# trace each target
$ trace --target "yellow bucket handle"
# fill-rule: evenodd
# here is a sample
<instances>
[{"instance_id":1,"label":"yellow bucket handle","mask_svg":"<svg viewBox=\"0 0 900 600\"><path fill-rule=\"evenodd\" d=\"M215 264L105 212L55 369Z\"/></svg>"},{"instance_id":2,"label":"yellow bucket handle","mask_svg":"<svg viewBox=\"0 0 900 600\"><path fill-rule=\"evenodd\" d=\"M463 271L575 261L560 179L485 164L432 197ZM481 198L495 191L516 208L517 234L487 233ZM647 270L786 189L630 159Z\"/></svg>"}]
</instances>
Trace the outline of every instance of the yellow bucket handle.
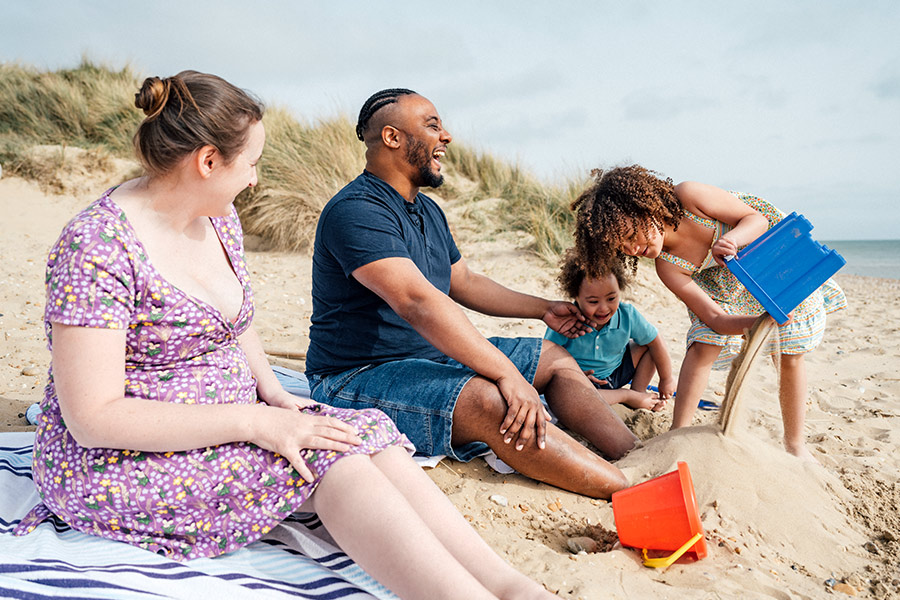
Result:
<instances>
[{"instance_id":1,"label":"yellow bucket handle","mask_svg":"<svg viewBox=\"0 0 900 600\"><path fill-rule=\"evenodd\" d=\"M647 553L647 549L642 550L644 560L643 564L648 567L655 568L666 568L672 564L686 552L696 543L702 538L702 533L697 533L689 540L672 554L668 557L652 558L648 558Z\"/></svg>"}]
</instances>

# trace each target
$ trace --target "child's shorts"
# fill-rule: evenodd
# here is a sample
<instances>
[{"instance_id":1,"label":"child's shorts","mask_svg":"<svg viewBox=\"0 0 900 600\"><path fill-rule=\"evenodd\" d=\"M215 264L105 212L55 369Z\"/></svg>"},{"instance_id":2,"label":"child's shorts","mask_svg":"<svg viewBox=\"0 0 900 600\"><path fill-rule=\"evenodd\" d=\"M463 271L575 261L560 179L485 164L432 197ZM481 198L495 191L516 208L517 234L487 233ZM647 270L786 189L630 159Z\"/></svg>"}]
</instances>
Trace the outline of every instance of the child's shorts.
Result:
<instances>
[{"instance_id":1,"label":"child's shorts","mask_svg":"<svg viewBox=\"0 0 900 600\"><path fill-rule=\"evenodd\" d=\"M636 370L632 359L630 346L626 346L620 365L606 378L608 384L594 384L599 389L607 389L612 390L622 388L631 382L634 376Z\"/></svg>"}]
</instances>

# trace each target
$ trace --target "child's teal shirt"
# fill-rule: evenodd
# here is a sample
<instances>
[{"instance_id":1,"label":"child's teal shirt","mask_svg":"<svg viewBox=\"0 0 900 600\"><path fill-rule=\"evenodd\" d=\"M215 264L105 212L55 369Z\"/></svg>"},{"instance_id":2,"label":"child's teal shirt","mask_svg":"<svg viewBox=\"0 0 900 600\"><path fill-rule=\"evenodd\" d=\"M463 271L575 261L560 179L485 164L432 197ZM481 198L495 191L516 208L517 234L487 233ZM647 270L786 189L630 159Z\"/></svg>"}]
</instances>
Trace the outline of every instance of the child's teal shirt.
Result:
<instances>
[{"instance_id":1,"label":"child's teal shirt","mask_svg":"<svg viewBox=\"0 0 900 600\"><path fill-rule=\"evenodd\" d=\"M639 345L646 345L655 339L658 334L657 329L651 324L630 304L621 302L617 311L605 326L575 339L568 338L548 328L544 338L554 342L567 349L583 370L593 370L597 379L605 379L620 365L627 344L632 340Z\"/></svg>"}]
</instances>

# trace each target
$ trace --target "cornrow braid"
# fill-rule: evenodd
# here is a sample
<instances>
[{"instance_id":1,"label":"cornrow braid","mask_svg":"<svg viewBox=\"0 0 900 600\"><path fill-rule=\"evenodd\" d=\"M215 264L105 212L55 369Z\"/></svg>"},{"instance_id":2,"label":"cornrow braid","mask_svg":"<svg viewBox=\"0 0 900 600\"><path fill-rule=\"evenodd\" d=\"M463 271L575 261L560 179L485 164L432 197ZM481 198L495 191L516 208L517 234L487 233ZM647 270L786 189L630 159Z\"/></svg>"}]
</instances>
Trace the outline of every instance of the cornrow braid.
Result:
<instances>
[{"instance_id":1,"label":"cornrow braid","mask_svg":"<svg viewBox=\"0 0 900 600\"><path fill-rule=\"evenodd\" d=\"M361 108L356 127L356 133L359 140L364 142L364 134L368 126L370 120L375 113L386 106L397 102L400 96L416 94L414 91L403 88L389 88L377 92L368 98Z\"/></svg>"}]
</instances>

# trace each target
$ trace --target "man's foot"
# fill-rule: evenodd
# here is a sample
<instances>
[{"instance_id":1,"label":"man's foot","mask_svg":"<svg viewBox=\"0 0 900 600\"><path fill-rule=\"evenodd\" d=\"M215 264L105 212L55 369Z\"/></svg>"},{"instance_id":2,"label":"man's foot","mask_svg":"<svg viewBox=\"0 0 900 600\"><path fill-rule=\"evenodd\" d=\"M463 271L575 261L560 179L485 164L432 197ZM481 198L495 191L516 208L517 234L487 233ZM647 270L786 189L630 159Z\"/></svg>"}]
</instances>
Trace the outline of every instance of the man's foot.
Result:
<instances>
[{"instance_id":1,"label":"man's foot","mask_svg":"<svg viewBox=\"0 0 900 600\"><path fill-rule=\"evenodd\" d=\"M623 390L628 392L628 397L622 403L631 408L636 409L641 408L657 412L663 409L666 404L666 400L661 398L656 393L644 392L639 392L635 390Z\"/></svg>"}]
</instances>

